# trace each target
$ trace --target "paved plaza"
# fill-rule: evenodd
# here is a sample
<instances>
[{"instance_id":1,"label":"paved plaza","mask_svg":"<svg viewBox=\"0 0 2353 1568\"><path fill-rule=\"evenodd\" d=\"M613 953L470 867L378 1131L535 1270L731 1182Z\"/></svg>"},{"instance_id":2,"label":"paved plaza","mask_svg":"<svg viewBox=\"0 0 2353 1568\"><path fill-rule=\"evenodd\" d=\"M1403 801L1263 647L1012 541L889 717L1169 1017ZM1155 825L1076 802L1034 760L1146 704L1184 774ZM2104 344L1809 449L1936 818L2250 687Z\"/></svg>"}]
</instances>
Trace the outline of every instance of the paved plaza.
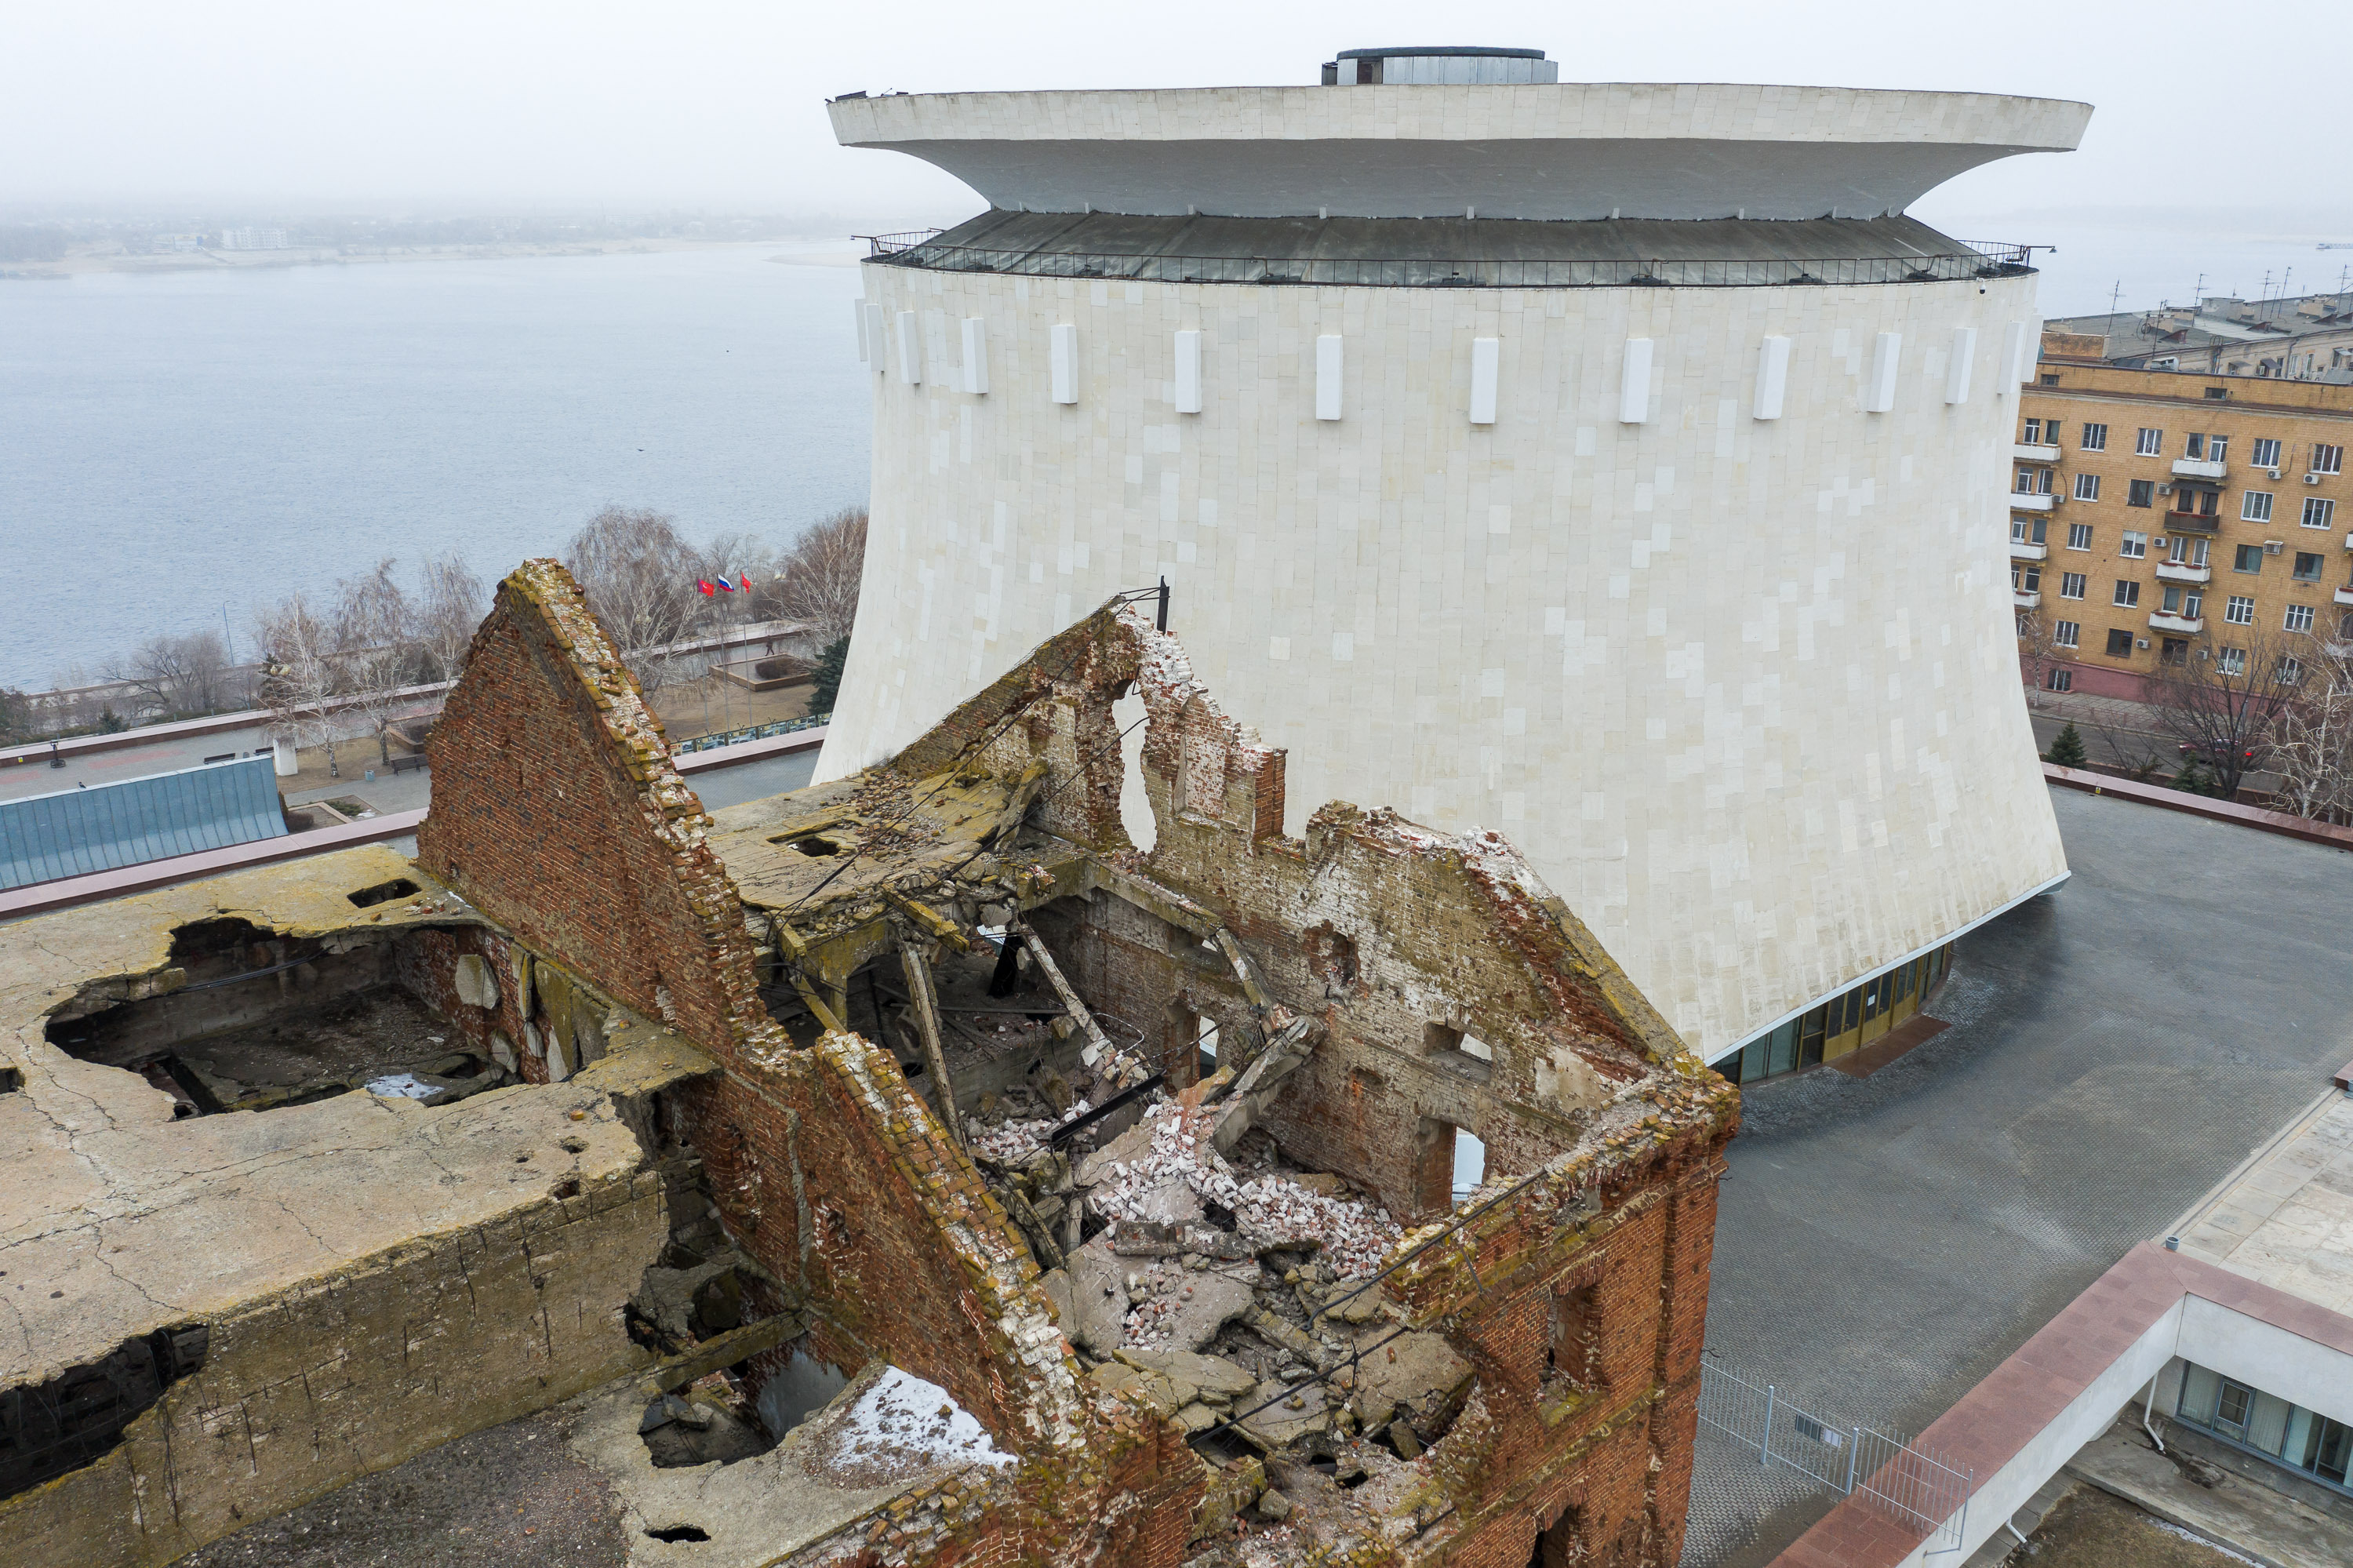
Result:
<instances>
[{"instance_id":1,"label":"paved plaza","mask_svg":"<svg viewBox=\"0 0 2353 1568\"><path fill-rule=\"evenodd\" d=\"M1830 1422L1908 1435L1941 1413L2137 1242L2158 1234L2314 1098L2353 1054L2353 855L2119 800L2056 789L2053 798L2073 878L1964 938L1953 976L1928 1011L1954 1025L1866 1080L1822 1070L1751 1087L1721 1196L1707 1340L1723 1361ZM1686 1568L1740 1568L1768 1561L1829 1508L1831 1495L1702 1431Z\"/></svg>"}]
</instances>

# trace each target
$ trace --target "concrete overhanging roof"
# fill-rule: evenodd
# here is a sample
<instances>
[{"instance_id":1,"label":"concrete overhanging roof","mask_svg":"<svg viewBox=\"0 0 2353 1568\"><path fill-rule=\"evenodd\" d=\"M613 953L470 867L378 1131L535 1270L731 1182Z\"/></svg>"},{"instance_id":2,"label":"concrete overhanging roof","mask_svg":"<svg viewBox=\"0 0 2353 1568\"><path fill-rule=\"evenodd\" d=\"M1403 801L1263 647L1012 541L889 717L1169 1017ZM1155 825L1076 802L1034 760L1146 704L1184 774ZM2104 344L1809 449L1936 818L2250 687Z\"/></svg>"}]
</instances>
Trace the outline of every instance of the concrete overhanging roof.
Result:
<instances>
[{"instance_id":1,"label":"concrete overhanging roof","mask_svg":"<svg viewBox=\"0 0 2353 1568\"><path fill-rule=\"evenodd\" d=\"M998 208L1251 217L1418 217L1459 215L1558 220L1621 217L1794 219L1898 214L1927 190L1974 166L2019 153L2073 151L2092 113L2086 103L2000 95L1756 85L1559 83L1554 84L1242 88L905 95L834 100L828 107L839 143L917 155L965 181Z\"/></svg>"}]
</instances>

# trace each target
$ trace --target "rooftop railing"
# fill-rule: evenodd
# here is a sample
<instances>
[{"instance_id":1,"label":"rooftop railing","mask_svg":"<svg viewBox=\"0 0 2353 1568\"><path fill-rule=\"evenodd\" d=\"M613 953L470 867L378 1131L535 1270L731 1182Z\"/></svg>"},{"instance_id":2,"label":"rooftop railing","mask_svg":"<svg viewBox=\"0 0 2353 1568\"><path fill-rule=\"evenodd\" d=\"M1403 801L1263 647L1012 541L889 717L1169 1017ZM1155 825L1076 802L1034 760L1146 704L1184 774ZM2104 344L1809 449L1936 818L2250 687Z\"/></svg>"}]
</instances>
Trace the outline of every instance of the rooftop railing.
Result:
<instances>
[{"instance_id":1,"label":"rooftop railing","mask_svg":"<svg viewBox=\"0 0 2353 1568\"><path fill-rule=\"evenodd\" d=\"M1521 260L1372 259L1351 257L1254 257L1097 252L948 244L921 232L868 236L871 258L896 265L938 270L1166 282L1369 287L1494 288L1748 287L1788 285L1849 285L1962 281L2017 276L2031 272L2031 245L1964 241L1960 252L1894 257L1708 259Z\"/></svg>"}]
</instances>

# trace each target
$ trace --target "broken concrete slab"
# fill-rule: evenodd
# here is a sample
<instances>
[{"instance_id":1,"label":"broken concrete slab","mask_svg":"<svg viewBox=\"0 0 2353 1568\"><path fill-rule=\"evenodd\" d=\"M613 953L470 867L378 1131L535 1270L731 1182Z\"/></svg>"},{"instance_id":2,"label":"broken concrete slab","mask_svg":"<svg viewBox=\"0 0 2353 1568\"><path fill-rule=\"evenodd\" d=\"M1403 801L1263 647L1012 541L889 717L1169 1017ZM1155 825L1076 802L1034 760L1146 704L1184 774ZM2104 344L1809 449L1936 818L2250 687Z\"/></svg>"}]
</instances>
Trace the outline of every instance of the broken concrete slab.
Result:
<instances>
[{"instance_id":1,"label":"broken concrete slab","mask_svg":"<svg viewBox=\"0 0 2353 1568\"><path fill-rule=\"evenodd\" d=\"M1128 1351L1121 1352L1119 1360L1128 1366L1166 1379L1182 1403L1198 1401L1223 1406L1246 1398L1257 1386L1257 1380L1246 1369L1224 1358L1180 1351Z\"/></svg>"},{"instance_id":2,"label":"broken concrete slab","mask_svg":"<svg viewBox=\"0 0 2353 1568\"><path fill-rule=\"evenodd\" d=\"M1396 1418L1400 1410L1426 1442L1453 1413L1473 1380L1473 1368L1437 1333L1418 1331L1398 1332L1383 1324L1355 1330L1359 1355L1354 1370L1356 1385L1348 1403L1362 1425L1377 1425Z\"/></svg>"},{"instance_id":3,"label":"broken concrete slab","mask_svg":"<svg viewBox=\"0 0 2353 1568\"><path fill-rule=\"evenodd\" d=\"M1076 1345L1099 1358L1109 1358L1123 1344L1130 1302L1124 1280L1133 1265L1111 1253L1105 1237L1100 1236L1069 1255L1071 1310L1063 1324L1065 1333Z\"/></svg>"}]
</instances>

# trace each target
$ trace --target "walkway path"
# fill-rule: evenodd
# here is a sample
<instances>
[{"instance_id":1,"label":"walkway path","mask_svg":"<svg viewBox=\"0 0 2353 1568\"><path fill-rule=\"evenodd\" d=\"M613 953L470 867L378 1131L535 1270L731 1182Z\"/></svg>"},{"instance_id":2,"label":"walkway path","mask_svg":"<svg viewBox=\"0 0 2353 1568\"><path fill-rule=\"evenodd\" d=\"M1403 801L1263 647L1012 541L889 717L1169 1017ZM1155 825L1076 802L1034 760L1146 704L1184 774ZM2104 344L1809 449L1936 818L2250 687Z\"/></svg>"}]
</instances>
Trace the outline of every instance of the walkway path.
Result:
<instances>
[{"instance_id":1,"label":"walkway path","mask_svg":"<svg viewBox=\"0 0 2353 1568\"><path fill-rule=\"evenodd\" d=\"M2074 879L1965 938L1953 978L1930 1009L1954 1026L1864 1080L1821 1070L1750 1088L1722 1194L1709 1307L1708 1343L1743 1374L1777 1383L1817 1415L1905 1434L1926 1425L2137 1242L2155 1235L2306 1105L2353 1052L2353 968L2342 963L2342 932L2353 927L2353 855L2103 796L2053 792ZM1829 1497L1704 1436L1684 1560L1689 1568L1743 1568L1767 1561L1828 1509Z\"/></svg>"}]
</instances>

